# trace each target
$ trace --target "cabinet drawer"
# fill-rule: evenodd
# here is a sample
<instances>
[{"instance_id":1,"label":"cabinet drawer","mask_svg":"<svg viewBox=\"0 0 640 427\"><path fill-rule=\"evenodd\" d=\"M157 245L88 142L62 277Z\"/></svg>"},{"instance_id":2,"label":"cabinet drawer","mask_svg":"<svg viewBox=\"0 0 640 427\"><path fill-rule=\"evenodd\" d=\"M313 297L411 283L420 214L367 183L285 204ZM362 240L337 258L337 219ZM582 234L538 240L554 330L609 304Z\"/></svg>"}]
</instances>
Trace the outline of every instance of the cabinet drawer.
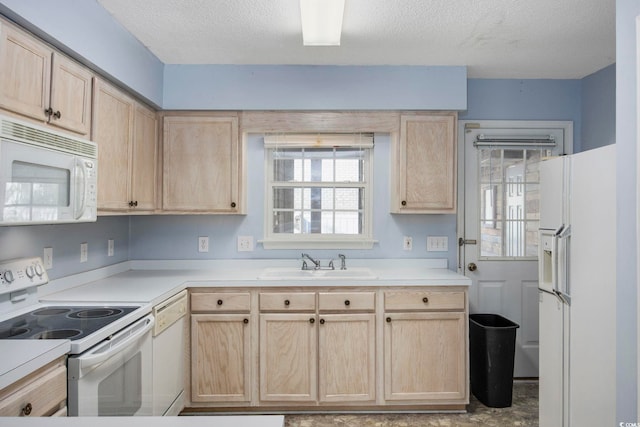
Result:
<instances>
[{"instance_id":1,"label":"cabinet drawer","mask_svg":"<svg viewBox=\"0 0 640 427\"><path fill-rule=\"evenodd\" d=\"M55 365L34 377L32 381L21 382L15 386L10 386L2 391L2 398L0 401L0 416L29 416L34 417L51 415L59 411L62 402L66 402L67 380L67 375L66 368L62 362Z\"/></svg>"},{"instance_id":2,"label":"cabinet drawer","mask_svg":"<svg viewBox=\"0 0 640 427\"><path fill-rule=\"evenodd\" d=\"M204 293L191 293L191 311L224 312L246 312L250 311L251 300L249 292L208 292Z\"/></svg>"},{"instance_id":3,"label":"cabinet drawer","mask_svg":"<svg viewBox=\"0 0 640 427\"><path fill-rule=\"evenodd\" d=\"M375 311L375 292L320 292L318 301L320 311Z\"/></svg>"},{"instance_id":4,"label":"cabinet drawer","mask_svg":"<svg viewBox=\"0 0 640 427\"><path fill-rule=\"evenodd\" d=\"M294 293L290 292L283 292L281 293L273 292L267 293L260 293L259 305L261 311L314 311L316 306L315 299L315 293L311 292L299 292Z\"/></svg>"},{"instance_id":5,"label":"cabinet drawer","mask_svg":"<svg viewBox=\"0 0 640 427\"><path fill-rule=\"evenodd\" d=\"M417 291L386 291L384 294L384 306L386 311L402 310L419 311L442 310L464 310L465 306L465 296L464 292L454 291L450 292L444 291L415 290Z\"/></svg>"}]
</instances>

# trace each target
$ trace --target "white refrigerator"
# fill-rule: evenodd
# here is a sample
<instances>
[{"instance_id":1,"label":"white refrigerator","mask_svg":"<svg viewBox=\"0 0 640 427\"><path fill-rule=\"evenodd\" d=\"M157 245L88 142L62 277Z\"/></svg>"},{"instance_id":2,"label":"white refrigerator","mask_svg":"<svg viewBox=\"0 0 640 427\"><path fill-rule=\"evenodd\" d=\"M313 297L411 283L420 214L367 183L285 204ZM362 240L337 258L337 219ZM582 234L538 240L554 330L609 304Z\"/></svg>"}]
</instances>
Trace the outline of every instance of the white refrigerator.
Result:
<instances>
[{"instance_id":1,"label":"white refrigerator","mask_svg":"<svg viewBox=\"0 0 640 427\"><path fill-rule=\"evenodd\" d=\"M612 145L568 156L558 157L543 161L540 166L539 321L539 426L546 427L611 426L615 424L615 384L616 332L615 328L616 236L615 145Z\"/></svg>"}]
</instances>

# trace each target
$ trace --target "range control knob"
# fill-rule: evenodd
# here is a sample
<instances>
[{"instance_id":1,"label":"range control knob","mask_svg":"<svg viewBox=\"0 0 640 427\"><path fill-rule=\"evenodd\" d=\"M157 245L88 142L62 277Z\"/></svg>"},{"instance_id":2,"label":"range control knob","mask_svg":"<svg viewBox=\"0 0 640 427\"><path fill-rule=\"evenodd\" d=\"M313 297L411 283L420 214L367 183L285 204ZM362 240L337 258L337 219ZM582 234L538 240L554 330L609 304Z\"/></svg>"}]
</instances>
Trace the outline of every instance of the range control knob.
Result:
<instances>
[{"instance_id":1,"label":"range control knob","mask_svg":"<svg viewBox=\"0 0 640 427\"><path fill-rule=\"evenodd\" d=\"M40 276L41 278L42 274L43 276L44 270L41 264L38 263L37 265L36 263L34 267L36 275Z\"/></svg>"},{"instance_id":2,"label":"range control knob","mask_svg":"<svg viewBox=\"0 0 640 427\"><path fill-rule=\"evenodd\" d=\"M30 265L25 270L25 272L28 278L33 278L35 275L35 271L34 267Z\"/></svg>"},{"instance_id":3,"label":"range control knob","mask_svg":"<svg viewBox=\"0 0 640 427\"><path fill-rule=\"evenodd\" d=\"M11 270L8 270L3 273L3 277L6 283L9 284L14 281L14 276Z\"/></svg>"}]
</instances>

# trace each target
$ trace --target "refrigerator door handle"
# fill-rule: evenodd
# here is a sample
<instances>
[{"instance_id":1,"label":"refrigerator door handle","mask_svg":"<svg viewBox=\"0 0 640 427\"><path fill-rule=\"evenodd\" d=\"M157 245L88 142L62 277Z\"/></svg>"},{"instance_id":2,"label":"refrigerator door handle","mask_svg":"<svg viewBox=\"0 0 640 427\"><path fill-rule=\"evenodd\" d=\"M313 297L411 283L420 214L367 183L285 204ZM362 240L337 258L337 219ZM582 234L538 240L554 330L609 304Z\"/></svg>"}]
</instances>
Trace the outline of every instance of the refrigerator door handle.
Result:
<instances>
[{"instance_id":1,"label":"refrigerator door handle","mask_svg":"<svg viewBox=\"0 0 640 427\"><path fill-rule=\"evenodd\" d=\"M562 265L562 274L556 273L557 282L555 282L557 285L554 291L557 295L565 304L570 305L571 300L570 291L570 284L568 255L567 253L569 249L569 242L571 234L571 225L561 228L557 234L556 251L557 249L557 270L559 270Z\"/></svg>"}]
</instances>

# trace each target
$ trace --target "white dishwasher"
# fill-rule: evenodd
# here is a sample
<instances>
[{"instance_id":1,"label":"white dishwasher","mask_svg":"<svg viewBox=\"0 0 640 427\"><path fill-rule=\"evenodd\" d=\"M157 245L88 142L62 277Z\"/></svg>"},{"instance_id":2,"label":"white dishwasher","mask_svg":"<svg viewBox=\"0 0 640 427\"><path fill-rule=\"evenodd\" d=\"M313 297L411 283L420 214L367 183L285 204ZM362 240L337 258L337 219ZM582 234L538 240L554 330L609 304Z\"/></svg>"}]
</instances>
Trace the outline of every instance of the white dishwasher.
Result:
<instances>
[{"instance_id":1,"label":"white dishwasher","mask_svg":"<svg viewBox=\"0 0 640 427\"><path fill-rule=\"evenodd\" d=\"M187 309L187 291L184 290L154 307L155 325L153 333L153 416L164 416L177 415L183 408L185 333L185 317Z\"/></svg>"}]
</instances>

